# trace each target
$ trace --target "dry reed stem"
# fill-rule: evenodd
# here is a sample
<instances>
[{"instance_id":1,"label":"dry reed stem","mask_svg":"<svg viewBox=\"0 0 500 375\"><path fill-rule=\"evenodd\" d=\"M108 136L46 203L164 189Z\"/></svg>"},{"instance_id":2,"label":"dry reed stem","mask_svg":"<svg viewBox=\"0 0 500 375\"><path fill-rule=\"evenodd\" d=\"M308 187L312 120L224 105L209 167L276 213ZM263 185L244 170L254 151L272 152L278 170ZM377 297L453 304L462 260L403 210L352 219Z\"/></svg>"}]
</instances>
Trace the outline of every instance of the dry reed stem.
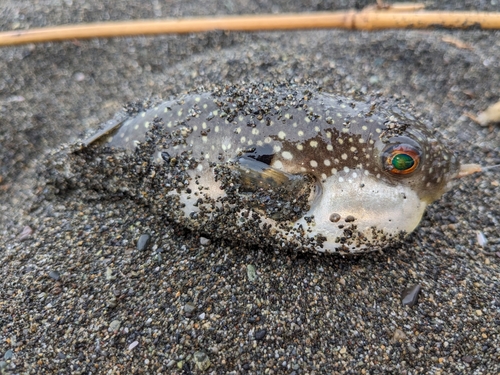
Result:
<instances>
[{"instance_id":1,"label":"dry reed stem","mask_svg":"<svg viewBox=\"0 0 500 375\"><path fill-rule=\"evenodd\" d=\"M265 15L249 15L201 18L193 18L158 20L146 20L124 21L57 26L27 30L6 31L0 33L0 46L4 46L65 40L165 34L172 33L187 33L202 32L214 30L244 31L286 30L309 29L338 28L352 30L377 30L398 28L419 29L432 27L453 28L500 29L500 13L474 12L409 11L405 9L419 9L400 6L392 6L387 9L383 9L372 7L359 11L323 12L295 14Z\"/></svg>"}]
</instances>

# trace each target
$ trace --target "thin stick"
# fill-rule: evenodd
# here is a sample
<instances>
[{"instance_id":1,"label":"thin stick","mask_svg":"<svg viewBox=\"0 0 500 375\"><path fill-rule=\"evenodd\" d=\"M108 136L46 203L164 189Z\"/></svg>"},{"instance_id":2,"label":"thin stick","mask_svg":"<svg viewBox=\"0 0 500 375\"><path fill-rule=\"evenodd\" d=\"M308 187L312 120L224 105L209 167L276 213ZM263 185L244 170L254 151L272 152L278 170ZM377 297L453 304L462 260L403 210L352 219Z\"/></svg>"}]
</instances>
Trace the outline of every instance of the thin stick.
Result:
<instances>
[{"instance_id":1,"label":"thin stick","mask_svg":"<svg viewBox=\"0 0 500 375\"><path fill-rule=\"evenodd\" d=\"M110 22L59 26L26 30L9 31L0 33L0 46L78 39L117 37L141 35L150 35L174 33L186 33L201 32L213 30L248 31L313 29L330 28L339 28L353 30L377 30L393 28L425 28L437 26L447 28L500 29L500 13L474 12L453 12L421 11L417 12L381 10L377 9L366 9L361 11L325 12L298 14L266 15L249 15L206 18L192 18L161 20L145 20Z\"/></svg>"}]
</instances>

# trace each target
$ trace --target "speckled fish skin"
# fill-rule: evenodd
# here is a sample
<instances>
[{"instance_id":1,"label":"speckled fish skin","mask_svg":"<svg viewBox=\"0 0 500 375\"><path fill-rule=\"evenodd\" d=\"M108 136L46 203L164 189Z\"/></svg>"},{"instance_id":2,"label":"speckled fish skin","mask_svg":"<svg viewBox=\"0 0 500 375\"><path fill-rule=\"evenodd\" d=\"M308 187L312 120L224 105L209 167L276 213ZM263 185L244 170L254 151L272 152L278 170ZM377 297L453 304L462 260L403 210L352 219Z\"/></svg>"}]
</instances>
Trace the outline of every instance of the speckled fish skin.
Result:
<instances>
[{"instance_id":1,"label":"speckled fish skin","mask_svg":"<svg viewBox=\"0 0 500 375\"><path fill-rule=\"evenodd\" d=\"M208 236L224 238L238 232L239 241L281 247L354 254L380 249L398 241L416 228L428 204L442 195L458 173L459 165L454 155L413 115L408 105L376 96L357 100L323 92L313 87L301 87L288 84L243 84L225 87L211 92L197 91L153 106L137 113L99 132L84 143L84 153L89 150L101 160L103 155L114 155L113 160L125 160L117 170L123 170L128 155L141 155L143 163L148 163L148 178L153 178L164 192L140 193L152 197L149 204L161 207L167 217ZM394 166L389 164L387 153L401 146L411 148L419 157L416 169L408 174L394 173ZM113 178L118 184L131 177L118 172ZM164 207L159 200L177 202Z\"/></svg>"}]
</instances>

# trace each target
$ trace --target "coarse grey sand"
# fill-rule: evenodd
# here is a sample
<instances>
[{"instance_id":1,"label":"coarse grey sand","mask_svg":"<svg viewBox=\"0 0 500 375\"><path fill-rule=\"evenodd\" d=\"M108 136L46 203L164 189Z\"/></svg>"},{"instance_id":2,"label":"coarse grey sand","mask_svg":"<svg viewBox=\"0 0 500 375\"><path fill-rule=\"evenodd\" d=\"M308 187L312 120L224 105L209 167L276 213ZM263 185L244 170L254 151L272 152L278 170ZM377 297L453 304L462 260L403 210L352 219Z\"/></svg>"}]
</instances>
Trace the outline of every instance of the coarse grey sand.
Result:
<instances>
[{"instance_id":1,"label":"coarse grey sand","mask_svg":"<svg viewBox=\"0 0 500 375\"><path fill-rule=\"evenodd\" d=\"M200 86L209 87L232 82L285 81L302 82L313 80L326 91L345 94L381 92L385 96L407 97L419 113L437 128L464 163L496 164L500 162L499 125L479 126L468 118L500 99L500 33L496 31L453 31L439 30L356 32L325 30L267 33L230 33L219 31L202 34L75 41L0 48L0 372L18 374L212 374L500 374L500 171L496 169L460 179L453 190L430 206L419 228L397 247L352 258L229 245L179 227L130 200L96 200L79 191L35 203L45 159L62 145L84 138L128 102L156 96L165 99ZM358 1L170 1L6 0L0 3L0 30L95 21L266 12L277 13L358 8L369 3ZM498 11L499 1L449 1L440 8Z\"/></svg>"}]
</instances>

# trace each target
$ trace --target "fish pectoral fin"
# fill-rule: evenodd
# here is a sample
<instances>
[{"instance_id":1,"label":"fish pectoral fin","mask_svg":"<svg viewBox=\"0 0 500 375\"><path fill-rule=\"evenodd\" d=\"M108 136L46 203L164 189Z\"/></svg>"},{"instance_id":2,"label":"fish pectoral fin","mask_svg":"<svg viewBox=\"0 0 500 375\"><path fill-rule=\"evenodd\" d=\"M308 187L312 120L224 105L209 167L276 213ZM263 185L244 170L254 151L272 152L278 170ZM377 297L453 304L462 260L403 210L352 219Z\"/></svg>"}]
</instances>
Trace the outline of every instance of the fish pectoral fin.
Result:
<instances>
[{"instance_id":1,"label":"fish pectoral fin","mask_svg":"<svg viewBox=\"0 0 500 375\"><path fill-rule=\"evenodd\" d=\"M290 174L272 167L265 163L248 157L241 157L230 162L229 167L234 173L235 181L238 185L238 191L244 198L246 204L267 217L278 222L293 222L305 214L310 208L311 203L317 193L316 186L319 184L313 176L305 174Z\"/></svg>"},{"instance_id":2,"label":"fish pectoral fin","mask_svg":"<svg viewBox=\"0 0 500 375\"><path fill-rule=\"evenodd\" d=\"M254 192L258 190L269 190L299 193L310 189L314 179L312 176L301 174L291 174L274 168L265 163L249 157L240 157L232 162L232 168L239 172L240 192Z\"/></svg>"}]
</instances>

